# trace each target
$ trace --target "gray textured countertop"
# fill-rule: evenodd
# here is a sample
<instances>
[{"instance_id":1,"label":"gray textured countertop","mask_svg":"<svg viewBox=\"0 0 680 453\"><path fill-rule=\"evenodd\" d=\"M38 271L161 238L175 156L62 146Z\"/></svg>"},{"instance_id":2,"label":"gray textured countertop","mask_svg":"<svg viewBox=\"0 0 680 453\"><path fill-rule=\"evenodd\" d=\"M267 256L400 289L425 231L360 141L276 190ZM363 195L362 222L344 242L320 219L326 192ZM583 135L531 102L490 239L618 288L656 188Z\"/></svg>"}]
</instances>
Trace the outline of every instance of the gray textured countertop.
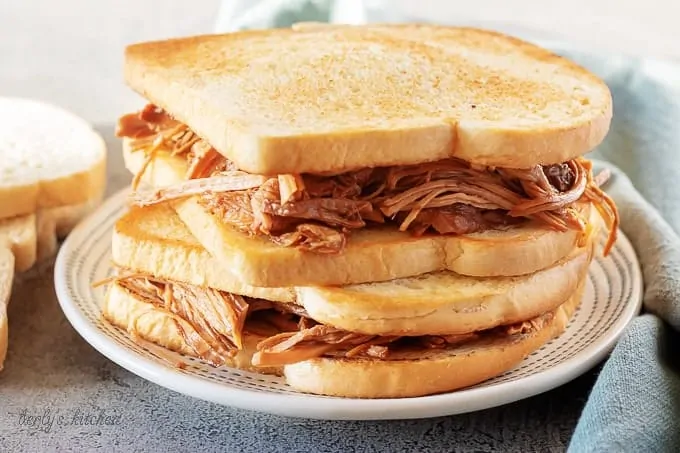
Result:
<instances>
[{"instance_id":1,"label":"gray textured countertop","mask_svg":"<svg viewBox=\"0 0 680 453\"><path fill-rule=\"evenodd\" d=\"M104 358L78 336L62 315L54 293L50 264L28 274L16 287L10 306L10 350L5 372L0 373L0 452L25 451L88 451L100 448L106 451L389 451L564 451L595 375L591 373L549 393L503 407L465 415L417 421L365 422L328 422L286 419L226 408L182 396L142 380ZM112 137L112 123L118 114L136 107L138 99L123 87L120 71L121 48L130 41L208 31L218 2L176 2L159 9L159 2L118 2L117 15L112 15L113 1L92 2L65 0L49 13L52 1L5 2L0 9L0 95L28 96L47 100L69 108L95 123L109 141L109 194L130 180L120 163L119 144Z\"/></svg>"}]
</instances>

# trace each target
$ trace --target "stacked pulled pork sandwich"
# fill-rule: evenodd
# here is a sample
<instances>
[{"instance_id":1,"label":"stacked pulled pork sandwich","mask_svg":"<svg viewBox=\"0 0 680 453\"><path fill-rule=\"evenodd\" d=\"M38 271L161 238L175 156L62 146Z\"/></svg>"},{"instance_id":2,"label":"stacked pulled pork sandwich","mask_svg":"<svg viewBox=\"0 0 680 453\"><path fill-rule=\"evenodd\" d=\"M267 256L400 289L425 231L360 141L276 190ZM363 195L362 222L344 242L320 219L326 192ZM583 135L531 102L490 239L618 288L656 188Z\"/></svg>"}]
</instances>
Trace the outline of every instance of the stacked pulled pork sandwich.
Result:
<instances>
[{"instance_id":1,"label":"stacked pulled pork sandwich","mask_svg":"<svg viewBox=\"0 0 680 453\"><path fill-rule=\"evenodd\" d=\"M126 164L134 175L131 209L115 226L112 249L117 272L110 282L104 316L136 337L211 363L283 375L290 386L302 391L348 397L374 398L420 396L468 387L511 369L532 352L562 332L579 303L599 233L606 234L605 254L615 242L618 219L615 205L600 188L604 175L593 175L591 163L582 156L604 140L612 116L612 100L605 83L582 68L539 47L499 34L475 29L417 25L333 26L305 24L292 28L195 37L130 45L125 58L126 82L150 103L119 120Z\"/></svg>"}]
</instances>

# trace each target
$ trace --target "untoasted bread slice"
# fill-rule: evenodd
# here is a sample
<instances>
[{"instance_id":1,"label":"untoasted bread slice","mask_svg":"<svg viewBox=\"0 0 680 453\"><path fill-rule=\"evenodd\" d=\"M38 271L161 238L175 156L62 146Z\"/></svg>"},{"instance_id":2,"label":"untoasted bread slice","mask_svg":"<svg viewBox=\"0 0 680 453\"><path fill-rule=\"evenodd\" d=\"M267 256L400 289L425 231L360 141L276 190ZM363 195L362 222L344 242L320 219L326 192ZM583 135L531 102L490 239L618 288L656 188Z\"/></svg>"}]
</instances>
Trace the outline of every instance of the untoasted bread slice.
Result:
<instances>
[{"instance_id":1,"label":"untoasted bread slice","mask_svg":"<svg viewBox=\"0 0 680 453\"><path fill-rule=\"evenodd\" d=\"M3 164L0 168L0 219L34 213L38 210L85 203L102 196L105 184L106 147L104 141L87 122L66 111L54 106L31 100L0 97L0 118L2 125L0 132L0 154Z\"/></svg>"},{"instance_id":2,"label":"untoasted bread slice","mask_svg":"<svg viewBox=\"0 0 680 453\"><path fill-rule=\"evenodd\" d=\"M13 255L13 261L17 272L23 272L29 269L35 264L37 257L37 241L36 214L29 214L6 219L0 219L0 249L8 249Z\"/></svg>"},{"instance_id":3,"label":"untoasted bread slice","mask_svg":"<svg viewBox=\"0 0 680 453\"><path fill-rule=\"evenodd\" d=\"M372 335L461 334L526 320L556 308L573 292L587 271L596 234L595 229L587 247L574 249L570 255L553 266L526 276L477 278L462 276L449 271L444 271L384 282L344 286L265 288L245 285L230 268L207 252L189 232L173 210L166 206L160 205L130 211L115 224L112 240L112 260L119 266L160 278L213 288L246 296L299 304L317 321L350 331Z\"/></svg>"},{"instance_id":4,"label":"untoasted bread slice","mask_svg":"<svg viewBox=\"0 0 680 453\"><path fill-rule=\"evenodd\" d=\"M81 204L42 209L38 210L35 217L37 232L37 259L39 262L50 258L55 255L58 247L58 240L65 238L75 226L101 202L102 194Z\"/></svg>"},{"instance_id":5,"label":"untoasted bread slice","mask_svg":"<svg viewBox=\"0 0 680 453\"><path fill-rule=\"evenodd\" d=\"M168 312L155 307L151 304L137 298L122 287L114 283L108 289L102 309L103 316L112 324L125 330L134 337L140 337L144 340L149 341L173 351L186 355L193 356L194 352L184 339L178 326L179 318L171 316ZM242 369L254 369L251 363L252 356L255 352L257 343L265 338L252 334L246 333L243 338L244 347L233 359L231 366ZM281 374L281 368L269 367L271 368L257 368L258 372L270 374Z\"/></svg>"},{"instance_id":6,"label":"untoasted bread slice","mask_svg":"<svg viewBox=\"0 0 680 453\"><path fill-rule=\"evenodd\" d=\"M100 200L94 199L80 205L39 209L37 214L32 214L17 216L0 220L0 370L2 370L8 344L8 330L7 307L9 300L15 272L26 272L38 262L53 256L57 247L57 239L65 236L85 214L89 212Z\"/></svg>"},{"instance_id":7,"label":"untoasted bread slice","mask_svg":"<svg viewBox=\"0 0 680 453\"><path fill-rule=\"evenodd\" d=\"M8 330L7 307L11 294L15 267L14 256L10 250L0 246L0 372L3 368L8 346Z\"/></svg>"},{"instance_id":8,"label":"untoasted bread slice","mask_svg":"<svg viewBox=\"0 0 680 453\"><path fill-rule=\"evenodd\" d=\"M265 238L248 236L227 227L216 217L210 214L192 198L173 205L179 216L199 242L239 279L248 285L265 287L342 285L390 280L443 270L450 270L459 274L482 277L524 275L546 268L567 256L575 247L579 235L577 231L557 232L536 223L529 222L518 227L462 236L448 236L432 235L416 238L407 233L390 228L368 228L353 232L345 250L337 255L320 255L277 245ZM144 173L142 181L158 188L182 181L186 170L186 164L183 159L158 152ZM127 168L137 174L145 158L143 151L132 151L125 145L124 155ZM597 215L590 204L581 204L580 208L586 217Z\"/></svg>"},{"instance_id":9,"label":"untoasted bread slice","mask_svg":"<svg viewBox=\"0 0 680 453\"><path fill-rule=\"evenodd\" d=\"M100 201L99 197L82 204L40 209L34 214L28 214L0 220L0 247L9 249L14 255L16 272L25 272L36 264L53 256L56 252L58 244L58 239L64 238L86 214L90 212Z\"/></svg>"},{"instance_id":10,"label":"untoasted bread slice","mask_svg":"<svg viewBox=\"0 0 680 453\"><path fill-rule=\"evenodd\" d=\"M490 31L429 25L387 25L355 27L318 27L249 31L136 44L126 48L124 73L127 83L135 90L183 122L246 172L265 174L344 171L364 167L420 163L454 156L479 164L520 168L540 164L563 162L592 150L606 136L613 111L610 91L601 80L576 64L531 44Z\"/></svg>"}]
</instances>

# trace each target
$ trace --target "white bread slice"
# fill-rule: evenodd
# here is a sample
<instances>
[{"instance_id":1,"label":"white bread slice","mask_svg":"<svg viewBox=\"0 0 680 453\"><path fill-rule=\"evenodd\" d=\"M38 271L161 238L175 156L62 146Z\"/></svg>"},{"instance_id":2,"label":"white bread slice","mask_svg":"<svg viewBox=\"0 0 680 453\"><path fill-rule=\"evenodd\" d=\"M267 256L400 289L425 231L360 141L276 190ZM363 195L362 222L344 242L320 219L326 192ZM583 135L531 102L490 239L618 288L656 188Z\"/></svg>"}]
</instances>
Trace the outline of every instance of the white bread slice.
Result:
<instances>
[{"instance_id":1,"label":"white bread slice","mask_svg":"<svg viewBox=\"0 0 680 453\"><path fill-rule=\"evenodd\" d=\"M8 344L8 330L7 307L9 300L15 272L26 272L38 262L48 259L55 254L57 247L57 239L65 237L82 217L89 212L101 200L98 198L79 205L39 209L37 214L23 215L4 219L0 219L0 370L2 370Z\"/></svg>"},{"instance_id":2,"label":"white bread slice","mask_svg":"<svg viewBox=\"0 0 680 453\"><path fill-rule=\"evenodd\" d=\"M561 305L541 328L526 334L492 338L482 338L456 347L440 350L394 353L390 360L353 359L324 357L284 366L283 373L288 384L303 392L355 398L388 398L411 397L451 391L473 385L498 375L515 367L528 355L564 331L582 296L583 283L577 290ZM110 322L131 334L180 353L191 356L192 352L185 342L172 318L165 312L135 297L114 283L108 290L103 310L104 317ZM280 368L253 368L250 361L259 337L247 335L245 348L236 357L232 366L239 368L277 374L282 374Z\"/></svg>"},{"instance_id":3,"label":"white bread slice","mask_svg":"<svg viewBox=\"0 0 680 453\"><path fill-rule=\"evenodd\" d=\"M102 309L103 316L112 324L125 330L134 337L138 336L145 340L182 354L192 356L193 352L182 336L174 318L165 311L135 297L122 287L114 283L108 289ZM251 334L244 334L244 348L233 359L231 366L241 369L254 369L251 363L252 356L255 352L257 343L264 338ZM256 368L260 372L270 374L281 374L281 368L270 367L272 368Z\"/></svg>"},{"instance_id":4,"label":"white bread slice","mask_svg":"<svg viewBox=\"0 0 680 453\"><path fill-rule=\"evenodd\" d=\"M480 164L520 168L536 164L561 162L588 152L601 142L608 130L612 113L612 98L605 83L581 67L532 44L489 31L429 25L382 25L355 27L314 27L252 31L141 43L126 48L124 78L133 89L186 124L246 172L268 174L342 171L363 167L420 163L454 156Z\"/></svg>"},{"instance_id":5,"label":"white bread slice","mask_svg":"<svg viewBox=\"0 0 680 453\"><path fill-rule=\"evenodd\" d=\"M569 254L574 248L578 238L577 231L557 232L535 223L528 223L519 227L462 236L427 236L416 238L406 233L387 228L371 228L353 232L345 250L337 255L321 255L276 245L266 238L250 237L227 227L216 217L210 214L193 199L173 204L175 209L194 237L241 281L249 285L265 287L342 285L390 280L443 270L450 270L459 274L483 277L525 275L549 267ZM141 181L157 188L183 181L186 165L183 159L158 152L144 173ZM143 151L131 151L128 142L124 142L124 157L127 168L136 174L145 160ZM598 215L589 203L581 206L583 213L594 218Z\"/></svg>"},{"instance_id":6,"label":"white bread slice","mask_svg":"<svg viewBox=\"0 0 680 453\"><path fill-rule=\"evenodd\" d=\"M583 284L556 310L554 315L542 328L523 335L508 336L489 340L483 338L457 347L417 354L411 353L396 354L389 360L353 359L323 357L284 366L284 375L288 384L299 391L327 395L354 398L394 398L413 397L448 392L477 384L514 368L531 353L563 332L581 300L584 285Z\"/></svg>"},{"instance_id":7,"label":"white bread slice","mask_svg":"<svg viewBox=\"0 0 680 453\"><path fill-rule=\"evenodd\" d=\"M131 210L116 223L112 238L112 260L117 265L165 279L213 288L246 296L299 304L317 321L347 330L366 334L395 335L455 334L481 330L529 319L554 309L564 302L566 295L573 293L587 271L597 232L595 228L586 247L574 249L570 255L553 266L529 275L514 277L468 277L445 271L383 282L344 286L264 288L245 285L230 268L207 252L189 232L173 210L163 205Z\"/></svg>"},{"instance_id":8,"label":"white bread slice","mask_svg":"<svg viewBox=\"0 0 680 453\"><path fill-rule=\"evenodd\" d=\"M37 235L37 260L40 262L53 257L56 253L58 246L58 240L65 238L70 232L81 220L98 206L101 201L103 193L98 196L85 202L80 204L42 209L38 210L35 216Z\"/></svg>"},{"instance_id":9,"label":"white bread slice","mask_svg":"<svg viewBox=\"0 0 680 453\"><path fill-rule=\"evenodd\" d=\"M0 247L0 372L3 368L8 346L8 327L7 308L11 294L15 267L14 256L10 250L6 248Z\"/></svg>"},{"instance_id":10,"label":"white bread slice","mask_svg":"<svg viewBox=\"0 0 680 453\"><path fill-rule=\"evenodd\" d=\"M86 214L90 212L100 201L99 197L82 204L40 209L34 214L23 215L4 219L0 219L0 248L8 248L14 256L16 272L26 272L38 262L44 261L55 255L58 244L58 239L64 238Z\"/></svg>"},{"instance_id":11,"label":"white bread slice","mask_svg":"<svg viewBox=\"0 0 680 453\"><path fill-rule=\"evenodd\" d=\"M0 97L0 157L3 163L0 167L0 219L35 213L39 209L81 204L102 196L105 184L106 147L102 138L82 119L58 107L32 100Z\"/></svg>"},{"instance_id":12,"label":"white bread slice","mask_svg":"<svg viewBox=\"0 0 680 453\"><path fill-rule=\"evenodd\" d=\"M31 214L5 219L0 219L0 250L8 249L12 254L16 272L23 272L28 270L36 263L37 255L37 239L36 214Z\"/></svg>"}]
</instances>

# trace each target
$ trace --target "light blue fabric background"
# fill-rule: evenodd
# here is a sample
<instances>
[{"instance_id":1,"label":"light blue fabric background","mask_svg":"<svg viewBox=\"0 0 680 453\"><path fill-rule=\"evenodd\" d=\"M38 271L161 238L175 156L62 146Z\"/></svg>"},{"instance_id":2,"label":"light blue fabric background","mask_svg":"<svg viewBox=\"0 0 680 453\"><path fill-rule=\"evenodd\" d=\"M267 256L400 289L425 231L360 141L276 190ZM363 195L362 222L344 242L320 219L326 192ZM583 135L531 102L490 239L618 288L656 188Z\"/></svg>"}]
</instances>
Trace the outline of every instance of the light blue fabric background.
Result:
<instances>
[{"instance_id":1,"label":"light blue fabric background","mask_svg":"<svg viewBox=\"0 0 680 453\"><path fill-rule=\"evenodd\" d=\"M628 176L616 168L607 191L615 198L621 214L621 227L633 244L640 259L645 283L644 306L647 313L635 320L623 336L600 374L577 426L569 448L570 452L614 451L619 452L680 452L680 305L680 185L680 90L671 80L680 75L680 69L671 64L629 59L590 57L573 52L562 52L585 65L603 77L612 90L615 108L615 120L608 138L594 155L619 166Z\"/></svg>"}]
</instances>

